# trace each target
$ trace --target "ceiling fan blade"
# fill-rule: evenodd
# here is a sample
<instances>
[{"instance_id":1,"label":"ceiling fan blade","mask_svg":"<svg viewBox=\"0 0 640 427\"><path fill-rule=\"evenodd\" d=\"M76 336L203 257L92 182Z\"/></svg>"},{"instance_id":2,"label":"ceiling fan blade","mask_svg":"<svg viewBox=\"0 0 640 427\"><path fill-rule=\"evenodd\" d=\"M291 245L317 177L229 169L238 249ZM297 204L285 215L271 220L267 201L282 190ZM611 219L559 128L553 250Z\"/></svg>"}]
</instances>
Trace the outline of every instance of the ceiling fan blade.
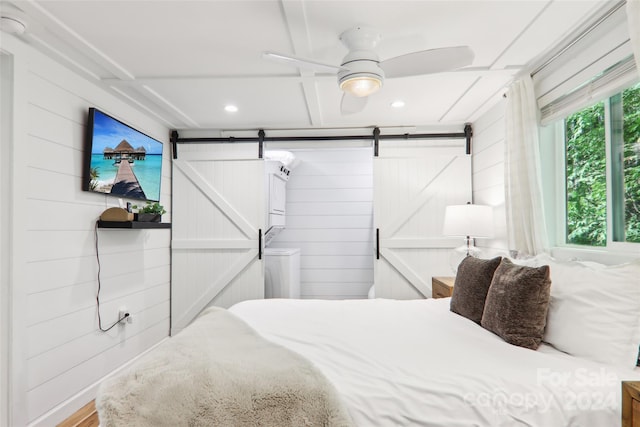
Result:
<instances>
[{"instance_id":1,"label":"ceiling fan blade","mask_svg":"<svg viewBox=\"0 0 640 427\"><path fill-rule=\"evenodd\" d=\"M262 54L264 59L272 60L278 62L302 69L308 69L320 72L337 73L343 69L340 67L322 63L315 61L290 55L281 54L275 52L267 51Z\"/></svg>"},{"instance_id":2,"label":"ceiling fan blade","mask_svg":"<svg viewBox=\"0 0 640 427\"><path fill-rule=\"evenodd\" d=\"M341 103L341 113L344 115L354 114L363 111L367 103L368 97L357 97L343 92Z\"/></svg>"},{"instance_id":3,"label":"ceiling fan blade","mask_svg":"<svg viewBox=\"0 0 640 427\"><path fill-rule=\"evenodd\" d=\"M440 48L421 51L411 53L388 59L379 63L387 78L402 77L436 73L454 70L471 64L474 58L474 52L467 46Z\"/></svg>"}]
</instances>

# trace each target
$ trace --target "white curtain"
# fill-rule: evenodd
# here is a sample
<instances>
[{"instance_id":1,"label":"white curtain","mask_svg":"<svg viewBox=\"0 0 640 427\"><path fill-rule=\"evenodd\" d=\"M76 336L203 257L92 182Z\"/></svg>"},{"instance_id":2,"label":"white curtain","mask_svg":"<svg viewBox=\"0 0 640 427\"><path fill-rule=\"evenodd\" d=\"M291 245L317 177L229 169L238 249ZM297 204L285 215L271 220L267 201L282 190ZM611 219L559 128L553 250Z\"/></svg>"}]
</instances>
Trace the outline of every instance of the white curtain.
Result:
<instances>
[{"instance_id":1,"label":"white curtain","mask_svg":"<svg viewBox=\"0 0 640 427\"><path fill-rule=\"evenodd\" d=\"M631 42L636 64L636 68L640 75L640 0L627 0L626 9L629 32Z\"/></svg>"},{"instance_id":2,"label":"white curtain","mask_svg":"<svg viewBox=\"0 0 640 427\"><path fill-rule=\"evenodd\" d=\"M531 77L527 75L511 85L507 93L506 117L505 166L505 199L509 247L510 251L514 251L519 255L534 255L548 251L548 242L542 197L538 129L538 110Z\"/></svg>"}]
</instances>

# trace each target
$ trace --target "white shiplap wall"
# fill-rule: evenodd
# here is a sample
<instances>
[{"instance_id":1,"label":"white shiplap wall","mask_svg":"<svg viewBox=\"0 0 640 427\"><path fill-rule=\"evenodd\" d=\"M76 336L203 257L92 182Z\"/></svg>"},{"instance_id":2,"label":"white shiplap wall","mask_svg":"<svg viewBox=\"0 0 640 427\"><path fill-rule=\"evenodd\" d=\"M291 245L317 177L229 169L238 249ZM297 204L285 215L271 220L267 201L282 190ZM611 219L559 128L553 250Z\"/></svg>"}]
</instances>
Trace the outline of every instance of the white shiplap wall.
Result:
<instances>
[{"instance_id":1,"label":"white shiplap wall","mask_svg":"<svg viewBox=\"0 0 640 427\"><path fill-rule=\"evenodd\" d=\"M334 299L351 298L364 298L373 282L373 155L371 147L348 148L290 149L300 162L292 172L287 187L287 206L286 229L271 242L271 247L301 248L301 297Z\"/></svg>"},{"instance_id":2,"label":"white shiplap wall","mask_svg":"<svg viewBox=\"0 0 640 427\"><path fill-rule=\"evenodd\" d=\"M11 227L9 222L10 202L9 194L10 182L10 159L6 150L1 148L9 147L11 139L12 119L9 113L12 109L13 98L12 94L13 78L12 71L13 65L10 55L0 52L0 183L0 426L9 425L8 410L8 385L9 371L8 367L9 353L9 344L8 331L10 306L9 301L9 264L10 254L9 239Z\"/></svg>"},{"instance_id":3,"label":"white shiplap wall","mask_svg":"<svg viewBox=\"0 0 640 427\"><path fill-rule=\"evenodd\" d=\"M474 203L492 206L494 213L494 237L490 239L478 239L476 244L485 250L483 256L508 255L508 246L505 211L504 170L505 131L504 117L506 101L502 100L473 124L472 163L473 177L472 182Z\"/></svg>"},{"instance_id":4,"label":"white shiplap wall","mask_svg":"<svg viewBox=\"0 0 640 427\"><path fill-rule=\"evenodd\" d=\"M2 151L12 155L12 213L13 227L10 245L12 252L12 369L13 381L11 401L13 412L11 425L54 425L94 397L97 384L102 378L165 338L169 330L170 230L98 230L102 277L101 312L104 324L109 325L116 319L119 307L126 306L132 314L133 323L104 333L98 331L96 303L97 267L94 243L94 223L104 209L118 204L118 199L81 191L84 143L88 107L94 106L162 141L167 142L168 128L114 97L98 85L77 75L14 38L3 33L2 48L13 56L15 109L13 144ZM164 157L161 203L169 208L171 201L169 144ZM169 213L163 219L170 222Z\"/></svg>"}]
</instances>

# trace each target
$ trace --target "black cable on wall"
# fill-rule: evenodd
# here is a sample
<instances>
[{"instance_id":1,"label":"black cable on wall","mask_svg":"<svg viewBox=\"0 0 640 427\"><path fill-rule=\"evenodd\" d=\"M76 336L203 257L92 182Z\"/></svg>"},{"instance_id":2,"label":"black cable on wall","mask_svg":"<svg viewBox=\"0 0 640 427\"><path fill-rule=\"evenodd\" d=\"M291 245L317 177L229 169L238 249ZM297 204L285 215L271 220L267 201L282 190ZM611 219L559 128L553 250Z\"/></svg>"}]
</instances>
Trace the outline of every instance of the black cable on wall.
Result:
<instances>
[{"instance_id":1,"label":"black cable on wall","mask_svg":"<svg viewBox=\"0 0 640 427\"><path fill-rule=\"evenodd\" d=\"M98 322L100 331L105 332L110 330L123 320L127 318L131 314L126 313L115 322L109 326L105 329L102 325L100 310L100 302L101 280L101 265L99 253L98 221L96 221L94 227L95 248L96 254L96 259L98 268L97 273L97 292L96 297Z\"/></svg>"}]
</instances>

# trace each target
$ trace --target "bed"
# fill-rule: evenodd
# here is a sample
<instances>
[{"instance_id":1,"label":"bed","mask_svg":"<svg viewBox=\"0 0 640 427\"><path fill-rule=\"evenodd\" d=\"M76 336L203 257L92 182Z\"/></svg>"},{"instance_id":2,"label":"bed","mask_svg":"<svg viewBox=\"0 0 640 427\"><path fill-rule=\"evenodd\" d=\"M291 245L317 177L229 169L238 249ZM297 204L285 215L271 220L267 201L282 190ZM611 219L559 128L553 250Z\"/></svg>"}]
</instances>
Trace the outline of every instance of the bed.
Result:
<instances>
[{"instance_id":1,"label":"bed","mask_svg":"<svg viewBox=\"0 0 640 427\"><path fill-rule=\"evenodd\" d=\"M543 343L535 350L511 344L476 322L451 311L451 298L401 301L384 299L335 301L270 299L240 302L227 310L215 309L214 314L228 316L261 339L309 363L329 385L329 400L336 400L331 420L319 422L286 422L254 421L233 423L227 425L445 426L619 426L621 414L621 381L640 381L640 369L630 365L617 346L620 336L626 349L640 344L640 286L638 279L640 263L620 270L598 265L572 264L568 271L559 265L552 266L558 281L581 283L581 291L576 291L567 285L561 293L558 283L551 299L549 318L567 325L554 325L548 338L555 346ZM117 417L102 421L112 391L122 392L122 382L111 382L103 386L96 402L103 426L124 425ZM593 299L596 291L596 325L607 324L590 333L585 298ZM276 356L268 363L277 371L288 371L289 362ZM566 315L572 299L579 301L578 319L574 322ZM148 361L128 372L129 381L149 369ZM619 336L607 329L608 324L622 330ZM127 425L154 425L140 422L127 419ZM583 340L573 337L576 332L592 343L585 346ZM599 281L598 287L589 286L590 279ZM601 283L602 277L612 278L611 283ZM222 351L207 352L207 363L211 362L211 354ZM153 402L144 401L138 404L153 407ZM194 325L212 314L206 312ZM208 335L208 325L199 336ZM573 348L579 356L569 354ZM226 348L214 343L218 350ZM191 421L182 425L197 425Z\"/></svg>"},{"instance_id":2,"label":"bed","mask_svg":"<svg viewBox=\"0 0 640 427\"><path fill-rule=\"evenodd\" d=\"M570 356L544 344L536 351L510 345L494 334L449 310L449 298L408 301L383 300L329 301L303 301L281 300L247 301L234 306L229 310L270 340L291 349L312 361L337 389L349 410L355 424L361 426L385 425L464 426L613 426L619 424L621 395L620 380L640 379L640 372L621 369Z\"/></svg>"}]
</instances>

